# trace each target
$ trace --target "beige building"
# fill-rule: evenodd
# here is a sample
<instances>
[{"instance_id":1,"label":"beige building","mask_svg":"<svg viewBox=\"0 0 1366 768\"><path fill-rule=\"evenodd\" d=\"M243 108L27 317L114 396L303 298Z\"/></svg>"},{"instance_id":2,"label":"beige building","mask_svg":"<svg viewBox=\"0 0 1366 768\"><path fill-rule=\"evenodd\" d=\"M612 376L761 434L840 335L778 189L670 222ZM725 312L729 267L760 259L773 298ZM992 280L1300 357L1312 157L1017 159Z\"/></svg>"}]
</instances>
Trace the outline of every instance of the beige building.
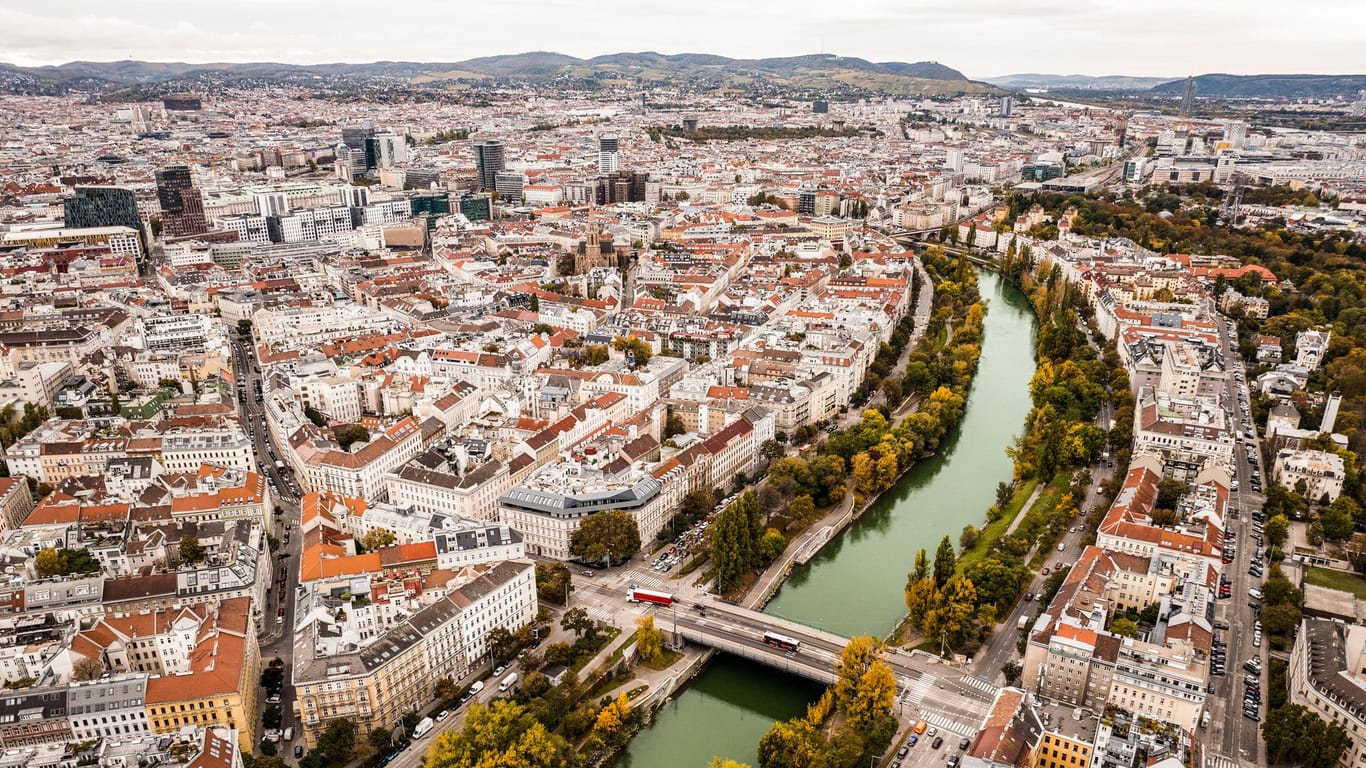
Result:
<instances>
[{"instance_id":1,"label":"beige building","mask_svg":"<svg viewBox=\"0 0 1366 768\"><path fill-rule=\"evenodd\" d=\"M1291 656L1287 677L1291 703L1305 706L1327 722L1341 724L1349 738L1349 747L1337 763L1343 768L1366 768L1366 677L1361 672L1366 666L1366 627L1342 624L1324 619L1306 619L1302 622Z\"/></svg>"}]
</instances>

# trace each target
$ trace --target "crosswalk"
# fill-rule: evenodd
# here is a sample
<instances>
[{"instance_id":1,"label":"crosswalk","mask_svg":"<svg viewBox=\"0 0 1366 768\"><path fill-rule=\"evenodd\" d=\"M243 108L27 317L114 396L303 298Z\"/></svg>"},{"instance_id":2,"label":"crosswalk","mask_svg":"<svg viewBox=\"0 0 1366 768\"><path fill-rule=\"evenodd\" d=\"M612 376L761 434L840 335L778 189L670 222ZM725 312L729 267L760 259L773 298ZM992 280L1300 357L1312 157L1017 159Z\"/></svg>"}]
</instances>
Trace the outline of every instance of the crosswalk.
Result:
<instances>
[{"instance_id":1,"label":"crosswalk","mask_svg":"<svg viewBox=\"0 0 1366 768\"><path fill-rule=\"evenodd\" d=\"M994 697L997 693L999 689L996 685L978 676L964 676L960 681Z\"/></svg>"},{"instance_id":2,"label":"crosswalk","mask_svg":"<svg viewBox=\"0 0 1366 768\"><path fill-rule=\"evenodd\" d=\"M922 714L922 719L939 728L943 736L944 732L951 733L959 737L966 737L972 729L964 724L947 716L940 713L931 711Z\"/></svg>"},{"instance_id":3,"label":"crosswalk","mask_svg":"<svg viewBox=\"0 0 1366 768\"><path fill-rule=\"evenodd\" d=\"M1206 751L1205 756L1204 768L1241 768L1239 763L1232 758L1208 752Z\"/></svg>"},{"instance_id":4,"label":"crosswalk","mask_svg":"<svg viewBox=\"0 0 1366 768\"><path fill-rule=\"evenodd\" d=\"M909 682L904 697L906 702L918 705L925 699L926 694L934 688L936 679L933 675L926 674Z\"/></svg>"}]
</instances>

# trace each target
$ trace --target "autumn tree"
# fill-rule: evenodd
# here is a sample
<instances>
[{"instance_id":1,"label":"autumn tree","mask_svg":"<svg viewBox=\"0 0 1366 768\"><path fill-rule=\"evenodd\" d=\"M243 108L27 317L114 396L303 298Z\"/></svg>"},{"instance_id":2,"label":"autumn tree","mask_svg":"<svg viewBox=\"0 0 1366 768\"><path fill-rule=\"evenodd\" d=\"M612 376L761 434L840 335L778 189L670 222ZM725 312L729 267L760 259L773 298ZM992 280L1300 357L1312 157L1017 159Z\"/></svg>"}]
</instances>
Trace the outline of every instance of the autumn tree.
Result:
<instances>
[{"instance_id":1,"label":"autumn tree","mask_svg":"<svg viewBox=\"0 0 1366 768\"><path fill-rule=\"evenodd\" d=\"M88 681L95 680L102 676L106 671L105 666L100 659L91 657L82 657L73 664L72 678L76 681Z\"/></svg>"},{"instance_id":2,"label":"autumn tree","mask_svg":"<svg viewBox=\"0 0 1366 768\"><path fill-rule=\"evenodd\" d=\"M637 630L636 635L637 652L646 663L657 663L663 656L663 647L664 633L655 626L653 614L647 614L636 619Z\"/></svg>"},{"instance_id":3,"label":"autumn tree","mask_svg":"<svg viewBox=\"0 0 1366 768\"><path fill-rule=\"evenodd\" d=\"M1117 618L1111 623L1110 632L1117 636L1132 638L1137 638L1138 634L1138 624L1129 618Z\"/></svg>"},{"instance_id":4,"label":"autumn tree","mask_svg":"<svg viewBox=\"0 0 1366 768\"><path fill-rule=\"evenodd\" d=\"M846 645L836 666L835 699L837 710L848 719L855 730L865 733L888 729L896 692L896 679L885 659L885 647L881 641L869 636L854 636ZM894 719L889 727L895 728Z\"/></svg>"},{"instance_id":5,"label":"autumn tree","mask_svg":"<svg viewBox=\"0 0 1366 768\"><path fill-rule=\"evenodd\" d=\"M535 569L535 574L538 596L540 600L565 606L572 579L568 566L561 562L537 562Z\"/></svg>"},{"instance_id":6,"label":"autumn tree","mask_svg":"<svg viewBox=\"0 0 1366 768\"><path fill-rule=\"evenodd\" d=\"M905 596L908 612L908 619L913 627L922 628L927 614L938 606L940 599L939 589L932 578L926 577L915 581L907 587Z\"/></svg>"},{"instance_id":7,"label":"autumn tree","mask_svg":"<svg viewBox=\"0 0 1366 768\"><path fill-rule=\"evenodd\" d=\"M53 548L45 548L38 552L34 559L34 564L39 578L47 578L55 576L65 575L68 571L67 561L63 552Z\"/></svg>"},{"instance_id":8,"label":"autumn tree","mask_svg":"<svg viewBox=\"0 0 1366 768\"><path fill-rule=\"evenodd\" d=\"M1278 547L1286 541L1288 537L1288 532L1289 520L1284 514L1278 514L1269 518L1264 525L1264 530L1265 538L1269 545L1274 547Z\"/></svg>"},{"instance_id":9,"label":"autumn tree","mask_svg":"<svg viewBox=\"0 0 1366 768\"><path fill-rule=\"evenodd\" d=\"M366 552L373 552L379 549L392 545L396 540L395 534L390 530L380 527L375 527L366 532L362 538L361 544Z\"/></svg>"},{"instance_id":10,"label":"autumn tree","mask_svg":"<svg viewBox=\"0 0 1366 768\"><path fill-rule=\"evenodd\" d=\"M178 552L181 564L192 565L201 562L206 557L206 551L197 537L193 536L185 536L179 541Z\"/></svg>"},{"instance_id":11,"label":"autumn tree","mask_svg":"<svg viewBox=\"0 0 1366 768\"><path fill-rule=\"evenodd\" d=\"M569 768L573 762L573 751L563 737L553 734L520 705L508 699L499 698L487 705L474 704L470 707L463 730L445 732L436 739L428 750L424 762L425 768L511 768L515 766L535 766L539 768Z\"/></svg>"}]
</instances>

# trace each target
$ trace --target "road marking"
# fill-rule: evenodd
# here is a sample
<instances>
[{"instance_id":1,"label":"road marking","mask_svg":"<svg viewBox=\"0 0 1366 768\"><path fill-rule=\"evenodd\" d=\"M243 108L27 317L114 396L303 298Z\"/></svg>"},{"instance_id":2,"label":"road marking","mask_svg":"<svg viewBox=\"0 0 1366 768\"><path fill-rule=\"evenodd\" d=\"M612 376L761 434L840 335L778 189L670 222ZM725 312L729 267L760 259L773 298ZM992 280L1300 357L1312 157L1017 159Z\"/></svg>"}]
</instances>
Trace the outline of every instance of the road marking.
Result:
<instances>
[{"instance_id":1,"label":"road marking","mask_svg":"<svg viewBox=\"0 0 1366 768\"><path fill-rule=\"evenodd\" d=\"M999 689L996 685L978 676L966 676L960 679L965 683L984 692L995 696Z\"/></svg>"},{"instance_id":2,"label":"road marking","mask_svg":"<svg viewBox=\"0 0 1366 768\"><path fill-rule=\"evenodd\" d=\"M911 681L907 687L905 696L906 701L918 704L924 700L926 693L934 688L936 678L932 675L927 673L921 675L918 679Z\"/></svg>"},{"instance_id":3,"label":"road marking","mask_svg":"<svg viewBox=\"0 0 1366 768\"><path fill-rule=\"evenodd\" d=\"M965 737L970 729L969 727L958 721L936 712L926 712L923 716L924 720L938 727L941 731L942 736L944 731L959 737Z\"/></svg>"}]
</instances>

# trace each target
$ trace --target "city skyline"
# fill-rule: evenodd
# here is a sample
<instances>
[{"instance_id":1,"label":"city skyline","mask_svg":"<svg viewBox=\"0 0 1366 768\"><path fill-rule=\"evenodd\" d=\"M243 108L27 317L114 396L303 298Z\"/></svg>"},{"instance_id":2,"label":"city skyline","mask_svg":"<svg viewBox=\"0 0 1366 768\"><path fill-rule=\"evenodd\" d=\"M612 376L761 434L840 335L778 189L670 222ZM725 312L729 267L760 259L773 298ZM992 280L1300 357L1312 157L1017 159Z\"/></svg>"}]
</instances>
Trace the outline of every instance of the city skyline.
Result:
<instances>
[{"instance_id":1,"label":"city skyline","mask_svg":"<svg viewBox=\"0 0 1366 768\"><path fill-rule=\"evenodd\" d=\"M77 0L57 8L0 8L0 26L10 31L3 61L22 66L46 66L81 60L191 61L196 63L265 61L301 64L395 60L432 62L544 50L585 58L624 51L697 52L748 59L824 52L876 61L938 61L976 80L1026 72L1180 78L1189 74L1356 73L1362 69L1353 31L1366 23L1366 10L1331 0L1296 4L1294 15L1270 16L1277 9L1267 0L1241 4L1236 15L1218 7L1193 6L1166 0L1142 8L1102 4L1084 9L1047 0L1013 3L991 0L917 2L913 7L882 1L851 7L761 0L740 9L712 0L693 5L685 17L670 16L664 8L610 0L589 11L562 0L519 0L496 7L431 6L423 9L423 29L438 32L420 38L377 35L374 24L336 25L326 19L366 12L359 4L345 0L269 3L251 0L229 6L187 6L156 0L122 4L115 13L89 0ZM504 36L461 36L459 32L513 20L519 25L515 45ZM592 29L592 36L565 37L575 26ZM1162 56L1153 56L1160 39Z\"/></svg>"}]
</instances>

